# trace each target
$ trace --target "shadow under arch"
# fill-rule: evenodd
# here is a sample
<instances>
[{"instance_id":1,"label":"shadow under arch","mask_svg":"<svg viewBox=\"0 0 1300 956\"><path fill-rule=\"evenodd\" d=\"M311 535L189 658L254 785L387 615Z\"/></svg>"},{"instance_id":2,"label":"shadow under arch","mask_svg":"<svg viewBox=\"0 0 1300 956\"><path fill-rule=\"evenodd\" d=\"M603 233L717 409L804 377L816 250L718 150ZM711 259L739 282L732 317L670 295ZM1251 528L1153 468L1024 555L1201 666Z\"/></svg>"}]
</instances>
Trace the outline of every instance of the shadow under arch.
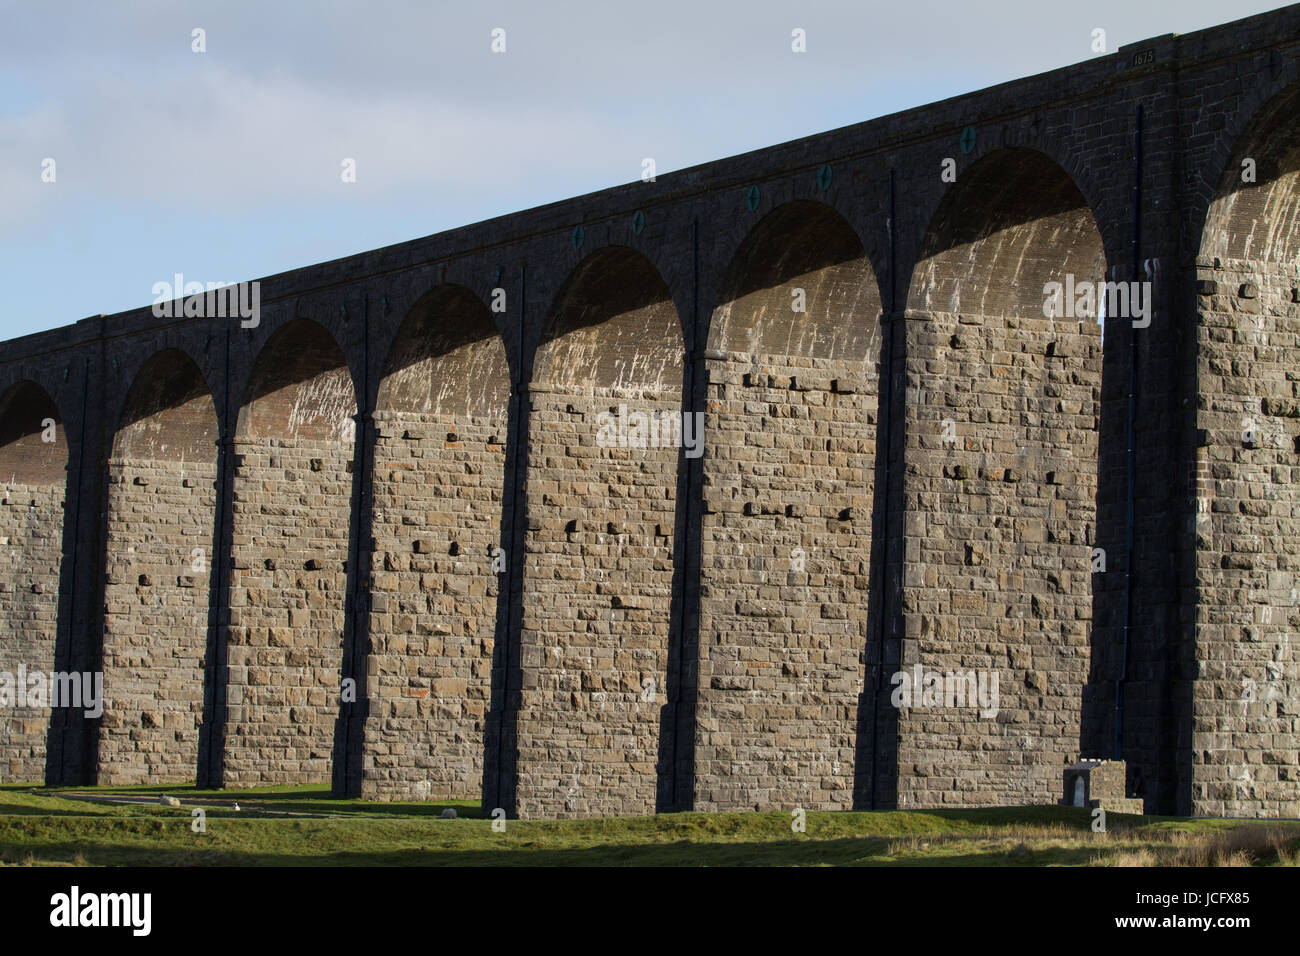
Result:
<instances>
[{"instance_id":1,"label":"shadow under arch","mask_svg":"<svg viewBox=\"0 0 1300 956\"><path fill-rule=\"evenodd\" d=\"M96 783L116 785L195 781L198 769L208 677L207 662L214 621L211 597L220 559L217 552L216 499L218 421L213 396L197 364L183 351L168 348L150 357L136 374L126 394L107 463L102 565L104 615L100 658L107 704L92 743Z\"/></svg>"},{"instance_id":2,"label":"shadow under arch","mask_svg":"<svg viewBox=\"0 0 1300 956\"><path fill-rule=\"evenodd\" d=\"M868 805L889 769L876 766L873 660L880 643L885 504L875 490L883 484L887 456L875 453L881 403L881 297L869 256L854 228L832 206L798 199L775 208L752 228L727 267L709 322L706 349L693 370L698 407L704 410L708 438L704 457L692 462L692 529L699 542L699 591L691 615L700 669L693 777L679 796L680 805L719 810L795 806L824 810ZM742 700L761 703L738 720Z\"/></svg>"},{"instance_id":3,"label":"shadow under arch","mask_svg":"<svg viewBox=\"0 0 1300 956\"><path fill-rule=\"evenodd\" d=\"M511 633L520 635L518 653L509 655L505 727L516 766L502 769L503 793L519 814L572 815L646 813L665 808L676 760L672 752L679 688L684 513L681 433L684 351L681 323L668 286L649 259L628 247L608 246L591 253L573 271L555 297L535 355L528 393L532 410L519 438L527 460L518 537L523 563ZM565 742L583 737L583 724L601 727L599 738L576 750ZM584 571L574 575L575 556L581 554ZM542 782L556 776L563 782L558 788Z\"/></svg>"},{"instance_id":4,"label":"shadow under arch","mask_svg":"<svg viewBox=\"0 0 1300 956\"><path fill-rule=\"evenodd\" d=\"M1300 129L1293 120L1300 107L1300 84L1295 84L1273 97L1257 112L1235 144L1206 211L1197 258L1206 263L1212 259L1277 263L1295 267L1300 260ZM1249 159L1249 181L1245 164Z\"/></svg>"},{"instance_id":5,"label":"shadow under arch","mask_svg":"<svg viewBox=\"0 0 1300 956\"><path fill-rule=\"evenodd\" d=\"M1103 636L1088 627L1093 617L1092 544L1114 532L1105 509L1098 524L1098 483L1105 489L1124 479L1104 464L1107 441L1123 450L1122 395L1117 418L1103 413L1100 307L1106 276L1105 244L1090 205L1067 170L1038 150L1012 147L993 150L964 171L937 205L924 237L907 293L908 322L917 353L908 360L915 396L908 400L909 460L906 497L911 509L902 601L910 608L898 671L973 674L988 687L1000 675L999 720L967 704L932 713L915 704L899 715L900 766L926 768L900 778L898 807L939 805L956 789L964 802L1034 803L1055 800L1064 766L1078 757L1088 717L1084 703L1092 646Z\"/></svg>"},{"instance_id":6,"label":"shadow under arch","mask_svg":"<svg viewBox=\"0 0 1300 956\"><path fill-rule=\"evenodd\" d=\"M626 246L606 246L591 253L572 272L557 295L534 360L533 382L562 386L592 386L616 390L655 387L680 387L680 368L683 361L682 328L670 291L654 264L641 253Z\"/></svg>"},{"instance_id":7,"label":"shadow under arch","mask_svg":"<svg viewBox=\"0 0 1300 956\"><path fill-rule=\"evenodd\" d=\"M237 439L266 439L276 441L295 439L337 440L353 431L346 423L356 414L357 405L349 366L339 345L324 326L308 318L294 318L274 333L258 352L240 407L236 428Z\"/></svg>"},{"instance_id":8,"label":"shadow under arch","mask_svg":"<svg viewBox=\"0 0 1300 956\"><path fill-rule=\"evenodd\" d=\"M1045 154L1029 148L1007 147L991 152L974 163L941 200L929 224L908 290L907 308L917 311L1043 318L1045 283L1062 281L1069 272L1079 281L1104 279L1105 255L1098 228L1089 204L1066 170Z\"/></svg>"},{"instance_id":9,"label":"shadow under arch","mask_svg":"<svg viewBox=\"0 0 1300 956\"><path fill-rule=\"evenodd\" d=\"M189 355L178 349L165 349L152 356L141 366L127 392L118 426L114 434L110 453L116 457L135 457L179 462L195 460L203 461L213 457L217 430L216 406L211 391L199 367Z\"/></svg>"},{"instance_id":10,"label":"shadow under arch","mask_svg":"<svg viewBox=\"0 0 1300 956\"><path fill-rule=\"evenodd\" d=\"M510 369L505 348L490 312L479 298L463 286L444 283L424 294L404 317L385 361L374 412L375 432L361 535L376 547L362 551L361 574L370 584L367 607L358 616L358 700L366 702L365 739L356 743L358 767L364 750L377 755L366 764L360 795L390 799L462 799L483 794L490 732L492 668L505 601L497 569L507 546L508 435L513 432ZM384 755L407 753L405 762Z\"/></svg>"},{"instance_id":11,"label":"shadow under arch","mask_svg":"<svg viewBox=\"0 0 1300 956\"><path fill-rule=\"evenodd\" d=\"M347 658L352 625L346 596L355 592L357 527L354 521L360 489L352 474L357 448L355 390L346 357L329 331L313 320L295 317L274 333L259 350L243 395L229 464L232 504L223 521L221 553L230 555L230 576L219 599L223 617L212 659L216 669L204 779L211 785L244 786L265 783L268 778L289 784L331 781L332 767L345 759L339 743L348 737L341 705L341 681Z\"/></svg>"},{"instance_id":12,"label":"shadow under arch","mask_svg":"<svg viewBox=\"0 0 1300 956\"><path fill-rule=\"evenodd\" d=\"M443 283L421 296L403 320L386 359L375 408L415 413L480 414L498 409L508 401L509 381L501 382L501 367L507 367L505 344L487 306L468 287Z\"/></svg>"},{"instance_id":13,"label":"shadow under arch","mask_svg":"<svg viewBox=\"0 0 1300 956\"><path fill-rule=\"evenodd\" d=\"M748 233L727 267L718 304L710 317L707 340L709 350L807 358L865 361L879 352L881 300L879 286L864 246L852 225L832 207L814 200L796 200L780 205L763 217ZM795 311L794 289L804 290L802 311Z\"/></svg>"},{"instance_id":14,"label":"shadow under arch","mask_svg":"<svg viewBox=\"0 0 1300 956\"><path fill-rule=\"evenodd\" d=\"M58 485L65 482L68 455L62 417L54 401L42 386L30 379L13 383L0 397L0 485Z\"/></svg>"},{"instance_id":15,"label":"shadow under arch","mask_svg":"<svg viewBox=\"0 0 1300 956\"><path fill-rule=\"evenodd\" d=\"M70 630L64 622L65 608L71 605L65 597L72 561L63 559L75 539L75 531L64 518L64 504L72 477L68 468L68 445L61 414L47 391L33 380L21 380L0 394L0 530L8 545L0 551L0 578L6 590L0 634L0 671L15 675L19 667L53 671L70 656ZM0 714L0 754L7 771L6 782L60 781L67 742L77 740L66 708L18 706L15 699Z\"/></svg>"}]
</instances>

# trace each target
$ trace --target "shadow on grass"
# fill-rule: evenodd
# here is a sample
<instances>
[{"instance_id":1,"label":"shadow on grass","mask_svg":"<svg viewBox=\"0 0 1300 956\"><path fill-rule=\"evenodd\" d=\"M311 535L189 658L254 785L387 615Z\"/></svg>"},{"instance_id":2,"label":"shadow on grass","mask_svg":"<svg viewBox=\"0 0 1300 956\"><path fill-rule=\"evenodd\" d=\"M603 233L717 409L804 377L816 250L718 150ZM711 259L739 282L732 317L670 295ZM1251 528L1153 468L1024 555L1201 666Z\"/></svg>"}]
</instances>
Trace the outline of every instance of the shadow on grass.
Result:
<instances>
[{"instance_id":1,"label":"shadow on grass","mask_svg":"<svg viewBox=\"0 0 1300 956\"><path fill-rule=\"evenodd\" d=\"M954 810L808 813L809 837L790 837L790 817L784 813L675 813L646 817L519 821L498 835L482 819L440 823L436 819L448 805L462 818L479 817L478 807L468 801L396 804L333 798L325 787L260 788L255 791L211 791L185 787L73 788L63 792L80 796L128 795L152 800L142 804L117 804L53 798L33 791L0 790L0 862L75 863L108 866L738 866L751 865L906 866L1075 866L1106 861L1111 855L1169 843L1175 829L1212 834L1235 826L1227 821L1192 821L1110 815L1109 838L1090 833L1089 811L1063 807L1027 807ZM206 806L207 836L191 837L190 817L194 802ZM167 807L153 802L164 791L187 801L183 807ZM276 816L272 810L299 812L312 819ZM239 821L235 826L217 826L218 820ZM243 811L230 809L236 799Z\"/></svg>"},{"instance_id":2,"label":"shadow on grass","mask_svg":"<svg viewBox=\"0 0 1300 956\"><path fill-rule=\"evenodd\" d=\"M0 861L15 863L31 858L40 863L66 863L78 860L90 865L137 866L288 867L378 866L390 867L587 866L816 866L1005 867L1081 866L1095 862L1101 848L1094 846L1052 847L1018 853L979 851L943 855L887 856L892 840L872 837L813 841L774 841L759 843L701 843L689 842L570 848L546 848L524 839L497 849L436 847L413 848L380 852L344 851L318 855L259 853L240 851L136 848L67 842L38 847L0 847Z\"/></svg>"},{"instance_id":3,"label":"shadow on grass","mask_svg":"<svg viewBox=\"0 0 1300 956\"><path fill-rule=\"evenodd\" d=\"M74 806L54 808L35 806L7 801L0 795L0 816L30 816L87 817L98 818L104 816L103 811L97 812L94 806L81 809Z\"/></svg>"},{"instance_id":4,"label":"shadow on grass","mask_svg":"<svg viewBox=\"0 0 1300 956\"><path fill-rule=\"evenodd\" d=\"M440 817L444 810L453 809L459 817L474 819L485 816L477 800L455 800L414 803L384 802L334 797L328 786L308 787L261 788L254 790L213 790L181 785L171 786L143 786L103 788L101 787L67 788L33 791L33 796L56 797L62 794L72 795L69 804L83 801L99 806L138 807L142 804L126 804L90 798L133 797L157 797L162 793L178 798L187 806L231 807L237 802L242 810L315 815L319 816L407 818ZM52 809L35 812L78 815L75 810L66 811ZM0 801L0 813L8 812Z\"/></svg>"},{"instance_id":5,"label":"shadow on grass","mask_svg":"<svg viewBox=\"0 0 1300 956\"><path fill-rule=\"evenodd\" d=\"M416 848L381 852L350 851L318 855L255 853L224 851L161 850L105 847L69 842L33 847L0 847L0 860L17 863L30 856L37 862L71 862L79 857L90 865L163 866L262 866L287 867L368 866L637 866L850 865L884 853L889 841L882 839L851 839L826 841L718 844L680 842L671 844L569 848L538 848L526 840L497 849Z\"/></svg>"}]
</instances>

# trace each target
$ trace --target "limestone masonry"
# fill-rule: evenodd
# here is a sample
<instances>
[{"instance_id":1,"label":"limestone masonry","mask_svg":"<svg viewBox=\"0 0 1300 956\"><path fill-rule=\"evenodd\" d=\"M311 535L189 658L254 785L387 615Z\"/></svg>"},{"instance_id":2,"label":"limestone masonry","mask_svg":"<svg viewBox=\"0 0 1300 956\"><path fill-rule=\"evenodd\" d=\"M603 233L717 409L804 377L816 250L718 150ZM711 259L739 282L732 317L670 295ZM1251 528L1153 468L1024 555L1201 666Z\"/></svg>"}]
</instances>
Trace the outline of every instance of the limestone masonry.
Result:
<instances>
[{"instance_id":1,"label":"limestone masonry","mask_svg":"<svg viewBox=\"0 0 1300 956\"><path fill-rule=\"evenodd\" d=\"M258 319L155 317L150 306L0 343L0 782L230 785L330 783L337 793L383 800L478 799L515 817L627 815L676 810L911 808L1087 801L1162 813L1300 817L1300 122L1300 5L1190 35L1163 35L1063 69L817 136L262 280ZM103 672L103 715L15 693L19 673Z\"/></svg>"}]
</instances>

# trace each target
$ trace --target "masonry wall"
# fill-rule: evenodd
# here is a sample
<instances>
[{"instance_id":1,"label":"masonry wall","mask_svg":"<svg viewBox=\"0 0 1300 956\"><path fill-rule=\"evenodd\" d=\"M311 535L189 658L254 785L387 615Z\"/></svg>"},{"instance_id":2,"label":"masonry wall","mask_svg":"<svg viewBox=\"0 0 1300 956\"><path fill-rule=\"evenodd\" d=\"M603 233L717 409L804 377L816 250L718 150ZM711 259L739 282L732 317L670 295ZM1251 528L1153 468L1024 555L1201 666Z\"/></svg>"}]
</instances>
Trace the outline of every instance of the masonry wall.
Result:
<instances>
[{"instance_id":1,"label":"masonry wall","mask_svg":"<svg viewBox=\"0 0 1300 956\"><path fill-rule=\"evenodd\" d=\"M1295 756L1300 746L1300 679L1292 634L1298 622L1296 517L1300 515L1297 457L1300 447L1300 233L1300 135L1293 120L1300 96L1294 83L1259 108L1232 147L1208 210L1197 258L1195 298L1198 391L1195 508L1195 639L1189 650L1191 728L1185 802L1189 812L1274 817L1300 814L1300 779Z\"/></svg>"},{"instance_id":2,"label":"masonry wall","mask_svg":"<svg viewBox=\"0 0 1300 956\"><path fill-rule=\"evenodd\" d=\"M700 686L697 725L697 810L728 810L786 806L820 810L847 809L852 805L859 695L862 689L867 628L874 455L874 385L860 362L731 353L709 363L710 411L706 418L706 511L703 517Z\"/></svg>"},{"instance_id":3,"label":"masonry wall","mask_svg":"<svg viewBox=\"0 0 1300 956\"><path fill-rule=\"evenodd\" d=\"M61 485L28 485L7 482L0 487L0 613L0 672L18 677L19 666L27 672L38 670L47 675L54 672L65 492ZM16 698L0 712L0 778L5 782L44 782L46 771L46 742L51 712L49 707L16 706Z\"/></svg>"},{"instance_id":4,"label":"masonry wall","mask_svg":"<svg viewBox=\"0 0 1300 956\"><path fill-rule=\"evenodd\" d=\"M665 705L666 670L672 629L674 551L680 448L651 438L650 419L657 417L661 427L681 420L683 351L680 324L664 283L647 259L623 247L588 256L559 298L530 383L520 667L522 680L517 717L517 805L520 816L638 815L655 812L659 793L661 712ZM618 423L634 413L645 417L643 427L620 428Z\"/></svg>"},{"instance_id":5,"label":"masonry wall","mask_svg":"<svg viewBox=\"0 0 1300 956\"><path fill-rule=\"evenodd\" d=\"M1061 772L1078 754L1082 687L1087 679L1101 344L1095 323L930 313L921 348L930 358L933 386L920 390L917 453L910 456L904 606L908 619L902 669L911 675L914 666L943 675L974 672L990 691L996 674L997 698L955 705L922 696L926 688L912 684L912 704L899 710L899 807L1050 802L1060 785ZM944 441L946 420L954 438Z\"/></svg>"},{"instance_id":6,"label":"masonry wall","mask_svg":"<svg viewBox=\"0 0 1300 956\"><path fill-rule=\"evenodd\" d=\"M357 405L352 379L340 348L323 325L297 317L275 331L263 347L249 378L234 444L231 543L230 616L224 645L226 708L222 722L224 783L230 787L269 783L329 783L336 740L341 746L347 735L339 724L347 621L348 562L355 523L354 468Z\"/></svg>"},{"instance_id":7,"label":"masonry wall","mask_svg":"<svg viewBox=\"0 0 1300 956\"><path fill-rule=\"evenodd\" d=\"M670 624L674 514L678 449L600 448L596 443L595 415L628 401L647 414L680 415L680 396L649 391L536 391L532 395L533 431L528 460L530 471L523 631L521 637L523 684L518 723L518 804L520 816L640 815L655 812L661 711L663 706Z\"/></svg>"},{"instance_id":8,"label":"masonry wall","mask_svg":"<svg viewBox=\"0 0 1300 956\"><path fill-rule=\"evenodd\" d=\"M919 374L909 382L903 611L907 619L900 670L909 676L910 699L899 682L899 807L1046 802L1059 790L1061 771L1079 756L1082 692L1088 676L1101 373L1100 305L1066 291L1104 278L1102 240L1086 202L1064 170L1039 154L1009 149L991 154L965 174L935 213L923 259L914 274L909 304L925 321L909 323ZM1061 283L1061 297L1049 305L1050 283ZM943 681L938 694L928 673Z\"/></svg>"},{"instance_id":9,"label":"masonry wall","mask_svg":"<svg viewBox=\"0 0 1300 956\"><path fill-rule=\"evenodd\" d=\"M371 629L373 643L371 671L375 697L366 748L366 795L392 798L477 799L482 782L485 722L490 698L491 666L503 554L499 550L505 451L503 418L388 413L377 419L375 486L375 542Z\"/></svg>"},{"instance_id":10,"label":"masonry wall","mask_svg":"<svg viewBox=\"0 0 1300 956\"><path fill-rule=\"evenodd\" d=\"M366 748L365 795L396 799L477 799L482 782L485 722L490 698L490 677L500 579L500 521L505 452L505 421L390 413L377 418L375 482L375 544L371 626L373 699Z\"/></svg>"},{"instance_id":11,"label":"masonry wall","mask_svg":"<svg viewBox=\"0 0 1300 956\"><path fill-rule=\"evenodd\" d=\"M1300 438L1300 348L1300 268L1265 261L1219 260L1199 270L1200 424L1205 431L1197 466L1197 580L1199 595L1195 648L1194 717L1191 757L1191 813L1210 815L1288 817L1300 815L1300 779L1295 756L1300 747L1300 673L1294 636L1299 620L1296 573L1300 568L1300 470L1295 461Z\"/></svg>"},{"instance_id":12,"label":"masonry wall","mask_svg":"<svg viewBox=\"0 0 1300 956\"><path fill-rule=\"evenodd\" d=\"M854 804L860 698L865 674L871 570L880 336L878 288L860 241L847 222L825 204L802 200L778 207L755 228L733 262L725 300L713 317L706 366L698 706L696 722L696 809L721 810L772 806L824 810L849 808Z\"/></svg>"},{"instance_id":13,"label":"masonry wall","mask_svg":"<svg viewBox=\"0 0 1300 956\"><path fill-rule=\"evenodd\" d=\"M1061 766L1074 756L1122 756L1146 809L1279 814L1294 808L1294 664L1278 619L1293 624L1290 463L1285 444L1245 444L1240 419L1254 413L1269 443L1292 440L1296 195L1220 183L1251 156L1263 185L1296 169L1294 127L1300 6L1195 34L1159 37L1073 66L866 123L263 280L263 320L252 330L135 310L0 344L0 385L39 381L71 416L76 478L61 539L52 530L67 464L22 490L38 507L7 505L0 558L64 592L3 591L0 646L12 657L40 619L52 663L96 667L102 645L109 665L180 604L150 605L104 558L136 530L160 541L174 515L133 513L141 486L108 486L106 463L154 460L113 449L123 371L164 348L193 355L221 419L220 562L208 639L214 763L232 784L323 781L345 736L337 781L384 799L472 793L481 773L487 797L524 816L635 813L683 807L846 806L869 795L872 806L948 806L1055 799ZM388 305L457 275L483 304L508 288L508 312L492 314L512 353L508 423L494 443L501 415L386 402L374 387L397 323ZM1155 281L1154 324L1134 335L1108 319L1105 396L1100 401L1097 326L1041 314L1045 279L1102 277ZM850 245L880 285L880 302L795 317L788 311L794 278L821 287L803 253ZM893 669L997 674L998 716L887 705ZM598 415L625 403L636 413L703 412L705 460L684 462L680 449L600 446ZM47 779L70 783L95 779L95 725L54 713ZM886 303L893 367L884 410L877 410L877 345L840 352L841 331L868 331ZM1222 249L1197 245L1225 216L1212 206L1231 192L1250 213ZM797 206L797 196L843 211L849 234L806 205L772 237L758 211ZM31 733L1 759L34 769L39 733L8 712L5 727ZM337 731L341 671L360 676L367 695ZM1135 369L1133 509L1128 515L1128 370ZM103 745L124 748L144 710L104 729ZM498 528L506 574L481 571ZM483 377L461 372L437 387L473 393ZM1104 547L1106 572L1092 574L1093 547ZM182 666L157 652L140 667ZM867 680L885 701L867 714ZM945 158L956 159L956 181L939 178ZM889 468L875 447L889 431Z\"/></svg>"},{"instance_id":14,"label":"masonry wall","mask_svg":"<svg viewBox=\"0 0 1300 956\"><path fill-rule=\"evenodd\" d=\"M224 767L226 785L329 783L341 688L352 452L335 441L271 439L239 446L233 508L233 563L227 653L227 716Z\"/></svg>"},{"instance_id":15,"label":"masonry wall","mask_svg":"<svg viewBox=\"0 0 1300 956\"><path fill-rule=\"evenodd\" d=\"M131 785L194 781L204 701L204 663L208 640L210 559L215 501L215 465L206 463L111 459L108 463L108 505L102 666L106 701L99 737L100 784Z\"/></svg>"},{"instance_id":16,"label":"masonry wall","mask_svg":"<svg viewBox=\"0 0 1300 956\"><path fill-rule=\"evenodd\" d=\"M482 793L500 595L509 560L502 539L509 419L510 376L505 350L490 313L474 293L459 285L440 284L418 300L403 321L389 355L378 393L370 513L372 542L365 548L372 565L366 682L370 700L364 747L363 795L387 799L477 799Z\"/></svg>"}]
</instances>

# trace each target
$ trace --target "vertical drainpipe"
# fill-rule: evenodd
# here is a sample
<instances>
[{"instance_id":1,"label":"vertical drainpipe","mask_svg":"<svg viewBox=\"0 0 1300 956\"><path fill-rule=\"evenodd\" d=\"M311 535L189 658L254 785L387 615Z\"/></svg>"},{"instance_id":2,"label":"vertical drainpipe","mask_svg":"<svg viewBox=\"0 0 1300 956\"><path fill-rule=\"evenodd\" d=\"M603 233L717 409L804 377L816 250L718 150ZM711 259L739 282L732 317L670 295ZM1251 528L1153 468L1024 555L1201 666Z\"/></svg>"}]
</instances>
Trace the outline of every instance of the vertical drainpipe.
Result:
<instances>
[{"instance_id":1,"label":"vertical drainpipe","mask_svg":"<svg viewBox=\"0 0 1300 956\"><path fill-rule=\"evenodd\" d=\"M679 604L677 633L679 647L676 678L677 700L673 713L673 734L670 779L670 804L674 811L694 799L678 804L679 785L678 770L680 749L681 714L680 710L685 692L684 681L687 671L685 659L685 638L687 618L687 590L690 585L688 574L692 568L690 557L691 508L693 499L693 464L683 454L685 477L684 497L685 505L685 520L679 554L682 561L682 590ZM683 390L688 415L694 412L695 396L695 362L698 351L698 216L692 220L692 290L690 340L687 349ZM698 687L690 692L698 701ZM698 639L695 649L698 657ZM703 439L702 431L697 440ZM702 536L700 546L702 552Z\"/></svg>"},{"instance_id":2,"label":"vertical drainpipe","mask_svg":"<svg viewBox=\"0 0 1300 956\"><path fill-rule=\"evenodd\" d=\"M77 587L81 530L80 523L81 505L84 494L83 485L89 381L89 356L86 356L83 367L83 388L75 486L75 499L73 505L73 536L68 618L71 623L68 645L69 671L73 668L77 613ZM68 744L69 722L65 720L62 724L62 751L60 755L59 784L65 784L68 779ZM82 734L79 744L79 752L83 758L89 755L89 735ZM83 779L88 781L90 768L83 766L81 770ZM101 320L101 355L103 342L103 324Z\"/></svg>"},{"instance_id":3,"label":"vertical drainpipe","mask_svg":"<svg viewBox=\"0 0 1300 956\"><path fill-rule=\"evenodd\" d=\"M220 603L227 594L229 565L231 556L213 552L212 559L216 573L216 585L209 597L210 605L214 605L210 618L213 622L214 631L210 645L209 659L205 668L208 685L212 690L212 712L209 717L206 738L206 779L196 782L201 786L211 787L221 783L214 776L213 752L216 742L217 710L219 703L216 698L219 661L224 631ZM230 507L228 500L234 476L229 475L233 429L230 422L230 327L227 323L224 340L223 382L221 432L217 442L218 448L216 476L217 494L215 514L215 544L219 545L225 542L224 526Z\"/></svg>"},{"instance_id":4,"label":"vertical drainpipe","mask_svg":"<svg viewBox=\"0 0 1300 956\"><path fill-rule=\"evenodd\" d=\"M519 261L519 317L514 398L516 403L515 432L511 457L510 501L511 519L510 551L507 562L507 580L504 595L500 591L498 600L504 597L506 604L504 639L502 650L502 687L501 710L499 719L496 764L496 807L502 807L502 775L504 755L506 714L509 706L509 689L511 638L513 626L513 598L519 577L519 565L524 555L513 553L517 542L523 551L523 534L520 529L521 509L519 498L521 475L521 437L524 426L524 357L526 273L526 263Z\"/></svg>"},{"instance_id":5,"label":"vertical drainpipe","mask_svg":"<svg viewBox=\"0 0 1300 956\"><path fill-rule=\"evenodd\" d=\"M884 518L880 525L881 539L877 551L881 560L873 575L878 592L878 620L875 628L876 662L875 687L871 696L871 794L870 809L878 809L878 774L879 770L878 737L879 692L884 686L884 642L887 632L888 586L886 568L889 556L890 486L891 423L894 415L892 361L895 326L897 322L896 280L895 177L892 167L889 173L889 212L888 221L889 263L889 311L892 318L885 325L882 346L884 365L883 374L886 414L878 416L882 433L877 443L877 457L884 450L884 486L876 492L883 503Z\"/></svg>"},{"instance_id":6,"label":"vertical drainpipe","mask_svg":"<svg viewBox=\"0 0 1300 956\"><path fill-rule=\"evenodd\" d=\"M1129 363L1126 440L1127 474L1126 485L1124 619L1119 672L1115 683L1114 738L1114 760L1122 759L1122 740L1124 709L1124 684L1126 680L1132 618L1132 589L1134 545L1136 461L1135 448L1136 393L1138 356L1138 332L1129 318ZM1142 195L1141 185L1142 159L1143 105L1139 102L1136 108L1134 141L1133 194L1132 281L1137 281L1141 264L1140 254ZM1148 309L1153 307L1148 296Z\"/></svg>"},{"instance_id":7,"label":"vertical drainpipe","mask_svg":"<svg viewBox=\"0 0 1300 956\"><path fill-rule=\"evenodd\" d=\"M363 682L364 647L362 625L369 608L369 588L362 578L362 535L367 493L367 457L371 444L371 427L369 373L368 292L362 291L362 379L361 400L358 404L359 429L355 430L354 467L355 504L351 524L355 529L353 550L349 557L353 583L350 597L352 620L352 644L350 651L351 675L356 685ZM362 725L368 712L371 689L368 685L365 696L349 704L341 755L343 766L339 781L344 796L351 795L351 748L353 740L362 733Z\"/></svg>"}]
</instances>

